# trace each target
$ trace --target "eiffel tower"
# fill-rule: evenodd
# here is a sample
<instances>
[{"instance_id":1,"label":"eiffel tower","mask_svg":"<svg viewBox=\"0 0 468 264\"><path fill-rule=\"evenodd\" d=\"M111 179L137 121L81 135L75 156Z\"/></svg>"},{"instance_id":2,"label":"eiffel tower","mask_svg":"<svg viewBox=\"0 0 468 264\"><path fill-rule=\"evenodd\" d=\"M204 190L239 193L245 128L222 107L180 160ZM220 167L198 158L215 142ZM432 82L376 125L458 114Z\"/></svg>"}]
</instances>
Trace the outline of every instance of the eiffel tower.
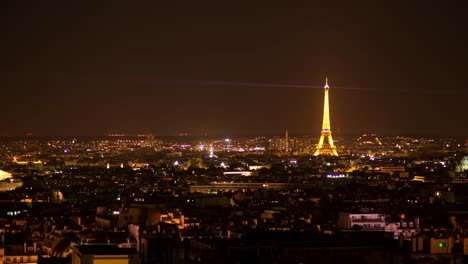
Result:
<instances>
[{"instance_id":1,"label":"eiffel tower","mask_svg":"<svg viewBox=\"0 0 468 264\"><path fill-rule=\"evenodd\" d=\"M314 155L315 156L323 155L338 156L332 137L330 126L329 106L328 93L329 91L328 80L326 77L326 82L324 88L324 103L323 120L321 133L318 145Z\"/></svg>"}]
</instances>

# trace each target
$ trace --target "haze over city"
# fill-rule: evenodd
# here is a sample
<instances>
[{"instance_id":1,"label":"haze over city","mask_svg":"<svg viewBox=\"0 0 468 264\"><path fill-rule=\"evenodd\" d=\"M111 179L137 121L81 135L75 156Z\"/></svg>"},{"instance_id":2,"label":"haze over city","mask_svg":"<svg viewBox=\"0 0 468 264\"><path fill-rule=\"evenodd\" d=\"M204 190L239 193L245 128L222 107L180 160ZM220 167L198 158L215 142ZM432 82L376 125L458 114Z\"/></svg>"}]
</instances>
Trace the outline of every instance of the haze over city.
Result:
<instances>
[{"instance_id":1,"label":"haze over city","mask_svg":"<svg viewBox=\"0 0 468 264\"><path fill-rule=\"evenodd\" d=\"M185 3L181 4L100 2L91 4L11 1L3 4L1 11L4 21L0 27L2 31L0 85L2 89L2 107L0 136L21 136L29 134L40 136L72 136L103 135L111 133L151 133L157 135L176 135L182 133L198 135L244 135L281 134L287 129L293 134L319 135L322 116L324 81L329 77L330 93L331 126L335 134L354 135L369 131L383 135L417 135L466 136L468 132L465 104L468 97L466 69L467 49L465 2L461 1L432 5L427 2L376 3L372 1L340 4L308 4L304 6L289 6L254 3Z\"/></svg>"}]
</instances>

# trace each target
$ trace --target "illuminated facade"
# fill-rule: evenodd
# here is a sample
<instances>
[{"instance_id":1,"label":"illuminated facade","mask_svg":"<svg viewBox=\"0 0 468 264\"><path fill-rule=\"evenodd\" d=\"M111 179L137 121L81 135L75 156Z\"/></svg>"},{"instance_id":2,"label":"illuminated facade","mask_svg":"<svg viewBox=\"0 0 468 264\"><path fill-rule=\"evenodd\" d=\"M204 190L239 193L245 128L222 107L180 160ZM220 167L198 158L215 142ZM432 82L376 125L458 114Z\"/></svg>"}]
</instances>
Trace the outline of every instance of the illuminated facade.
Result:
<instances>
[{"instance_id":1,"label":"illuminated facade","mask_svg":"<svg viewBox=\"0 0 468 264\"><path fill-rule=\"evenodd\" d=\"M463 172L468 171L468 156L464 156L460 162L456 167L456 171L459 172Z\"/></svg>"},{"instance_id":2,"label":"illuminated facade","mask_svg":"<svg viewBox=\"0 0 468 264\"><path fill-rule=\"evenodd\" d=\"M328 79L326 79L326 83L324 87L324 103L323 120L321 134L317 148L313 156L324 155L338 156L332 137L330 126L329 105L329 100L328 91L329 93Z\"/></svg>"},{"instance_id":3,"label":"illuminated facade","mask_svg":"<svg viewBox=\"0 0 468 264\"><path fill-rule=\"evenodd\" d=\"M210 158L214 157L214 152L213 154L214 150L212 145L210 145L209 152L210 153L209 156Z\"/></svg>"}]
</instances>

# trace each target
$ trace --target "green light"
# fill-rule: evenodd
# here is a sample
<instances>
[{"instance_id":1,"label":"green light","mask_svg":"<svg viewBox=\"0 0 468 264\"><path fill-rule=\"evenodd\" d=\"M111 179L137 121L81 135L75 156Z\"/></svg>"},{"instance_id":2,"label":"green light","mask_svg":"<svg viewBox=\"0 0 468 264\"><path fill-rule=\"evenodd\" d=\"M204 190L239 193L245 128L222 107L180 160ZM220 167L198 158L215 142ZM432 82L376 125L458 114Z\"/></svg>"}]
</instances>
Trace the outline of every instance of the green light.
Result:
<instances>
[{"instance_id":1,"label":"green light","mask_svg":"<svg viewBox=\"0 0 468 264\"><path fill-rule=\"evenodd\" d=\"M442 248L446 246L446 244L444 243L439 243L439 248Z\"/></svg>"}]
</instances>

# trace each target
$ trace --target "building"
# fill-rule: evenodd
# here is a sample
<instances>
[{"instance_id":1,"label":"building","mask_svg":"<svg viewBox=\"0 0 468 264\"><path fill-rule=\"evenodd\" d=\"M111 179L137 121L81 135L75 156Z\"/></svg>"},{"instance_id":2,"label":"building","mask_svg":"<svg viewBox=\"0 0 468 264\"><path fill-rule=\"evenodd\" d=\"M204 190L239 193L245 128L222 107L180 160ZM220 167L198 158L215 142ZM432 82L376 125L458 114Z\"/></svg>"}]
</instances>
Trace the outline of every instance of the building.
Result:
<instances>
[{"instance_id":1,"label":"building","mask_svg":"<svg viewBox=\"0 0 468 264\"><path fill-rule=\"evenodd\" d=\"M323 120L321 134L317 148L313 156L325 155L338 156L332 137L330 122L329 109L329 100L328 91L329 93L328 79L326 79L326 83L324 87L324 103Z\"/></svg>"},{"instance_id":2,"label":"building","mask_svg":"<svg viewBox=\"0 0 468 264\"><path fill-rule=\"evenodd\" d=\"M115 245L81 245L79 246L73 246L72 249L73 250L72 257L72 264L103 264L107 263L112 264L137 264L141 263L139 256L134 248L120 248Z\"/></svg>"},{"instance_id":3,"label":"building","mask_svg":"<svg viewBox=\"0 0 468 264\"><path fill-rule=\"evenodd\" d=\"M464 156L460 162L461 163L457 164L456 169L457 172L463 172L468 171L468 156Z\"/></svg>"},{"instance_id":4,"label":"building","mask_svg":"<svg viewBox=\"0 0 468 264\"><path fill-rule=\"evenodd\" d=\"M230 191L245 190L274 189L278 190L283 189L287 189L292 186L286 183L279 183L257 182L246 182L248 183L240 182L222 182L214 183L206 185L190 185L190 193L217 193L220 191Z\"/></svg>"},{"instance_id":5,"label":"building","mask_svg":"<svg viewBox=\"0 0 468 264\"><path fill-rule=\"evenodd\" d=\"M398 239L402 238L405 240L410 240L414 237L418 235L420 231L419 222L419 218L415 218L412 220L401 219L399 222L396 222L390 223L386 225L385 230L387 232L393 233L393 237L394 239Z\"/></svg>"},{"instance_id":6,"label":"building","mask_svg":"<svg viewBox=\"0 0 468 264\"><path fill-rule=\"evenodd\" d=\"M386 224L385 223L385 215L377 213L358 213L340 212L338 216L338 220L337 225L339 229L360 229L366 231L385 231Z\"/></svg>"},{"instance_id":7,"label":"building","mask_svg":"<svg viewBox=\"0 0 468 264\"><path fill-rule=\"evenodd\" d=\"M36 242L28 241L26 233L8 233L6 234L0 234L0 263L38 263L38 248Z\"/></svg>"}]
</instances>

